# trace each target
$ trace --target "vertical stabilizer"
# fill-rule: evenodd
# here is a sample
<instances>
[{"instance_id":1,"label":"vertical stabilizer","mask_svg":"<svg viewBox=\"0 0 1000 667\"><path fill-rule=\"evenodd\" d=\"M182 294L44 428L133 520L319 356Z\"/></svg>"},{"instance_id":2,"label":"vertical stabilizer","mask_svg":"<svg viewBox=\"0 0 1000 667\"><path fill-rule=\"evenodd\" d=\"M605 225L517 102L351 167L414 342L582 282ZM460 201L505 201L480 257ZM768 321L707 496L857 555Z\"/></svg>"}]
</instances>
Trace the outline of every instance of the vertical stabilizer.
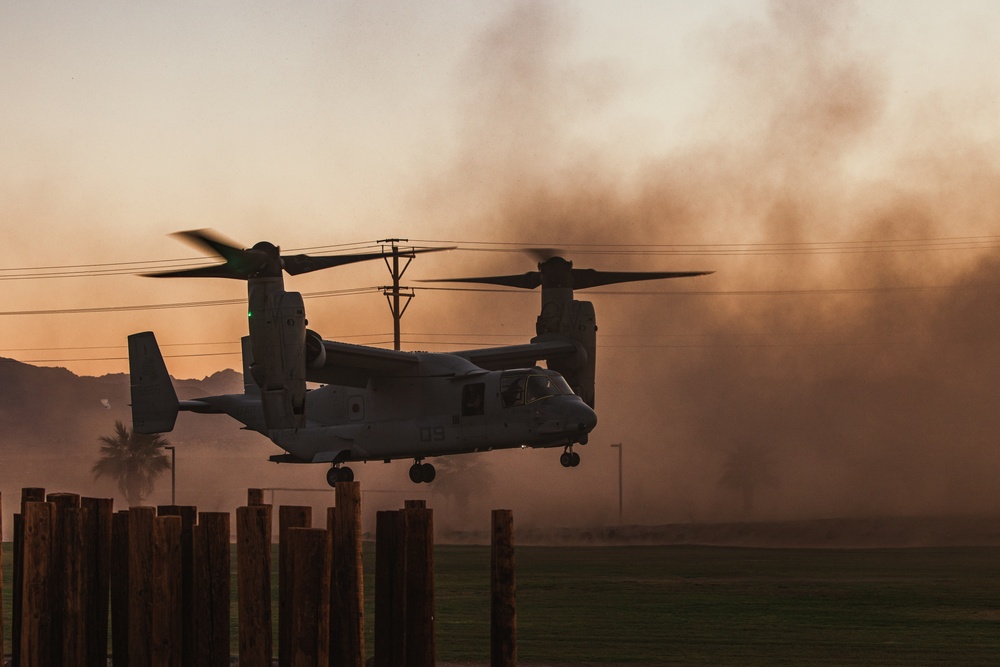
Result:
<instances>
[{"instance_id":1,"label":"vertical stabilizer","mask_svg":"<svg viewBox=\"0 0 1000 667\"><path fill-rule=\"evenodd\" d=\"M173 428L179 408L178 400L153 332L144 332L130 335L128 339L131 400L133 428L134 432L146 434L170 432Z\"/></svg>"}]
</instances>

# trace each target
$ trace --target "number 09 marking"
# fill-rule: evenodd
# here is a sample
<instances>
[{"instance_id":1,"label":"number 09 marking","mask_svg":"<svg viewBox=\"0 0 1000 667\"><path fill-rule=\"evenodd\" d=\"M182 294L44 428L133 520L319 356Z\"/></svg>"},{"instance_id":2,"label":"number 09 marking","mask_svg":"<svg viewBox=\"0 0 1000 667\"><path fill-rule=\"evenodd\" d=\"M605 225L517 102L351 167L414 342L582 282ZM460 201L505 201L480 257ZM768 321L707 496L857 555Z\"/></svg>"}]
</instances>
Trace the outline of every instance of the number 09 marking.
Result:
<instances>
[{"instance_id":1,"label":"number 09 marking","mask_svg":"<svg viewBox=\"0 0 1000 667\"><path fill-rule=\"evenodd\" d=\"M438 427L424 427L420 428L420 439L422 442L441 441L445 440L445 428L440 426Z\"/></svg>"}]
</instances>

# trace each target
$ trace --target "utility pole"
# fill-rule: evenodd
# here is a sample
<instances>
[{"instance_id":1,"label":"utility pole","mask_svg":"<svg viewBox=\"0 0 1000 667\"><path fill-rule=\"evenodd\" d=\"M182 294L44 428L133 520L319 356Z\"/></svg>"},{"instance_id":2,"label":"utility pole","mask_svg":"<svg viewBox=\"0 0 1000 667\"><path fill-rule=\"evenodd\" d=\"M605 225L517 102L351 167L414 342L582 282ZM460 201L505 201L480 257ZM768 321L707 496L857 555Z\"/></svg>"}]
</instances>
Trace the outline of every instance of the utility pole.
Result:
<instances>
[{"instance_id":1,"label":"utility pole","mask_svg":"<svg viewBox=\"0 0 1000 667\"><path fill-rule=\"evenodd\" d=\"M394 321L394 350L400 350L400 321L414 295L412 289L407 287L401 287L400 280L415 255L414 248L400 249L399 243L408 241L408 239L393 238L376 241L383 246L383 257L392 278L392 286L383 287L382 291L386 296ZM400 258L407 260L400 268ZM401 304L402 298L405 298L405 303ZM386 244L390 245L386 249Z\"/></svg>"},{"instance_id":2,"label":"utility pole","mask_svg":"<svg viewBox=\"0 0 1000 667\"><path fill-rule=\"evenodd\" d=\"M406 243L407 239L383 239L375 242L382 244L382 257L392 279L392 287L383 287L382 292L389 303L389 308L392 312L392 343L394 351L399 349L399 322L403 316L413 297L413 290L408 287L401 287L398 282L412 262L415 253L413 248L400 250L399 243ZM400 269L399 262L400 258L406 259L406 263ZM400 309L400 299L407 300ZM386 244L390 245L386 249Z\"/></svg>"},{"instance_id":3,"label":"utility pole","mask_svg":"<svg viewBox=\"0 0 1000 667\"><path fill-rule=\"evenodd\" d=\"M445 247L431 247L417 248L412 246L401 248L399 243L407 243L408 239L391 238L375 241L382 246L382 255L392 279L392 285L381 288L386 297L394 321L394 350L400 350L400 321L414 295L414 289L400 285L400 280L417 253L435 252L453 250L455 246ZM401 264L400 259L405 259L405 263ZM401 305L402 298L406 300Z\"/></svg>"},{"instance_id":4,"label":"utility pole","mask_svg":"<svg viewBox=\"0 0 1000 667\"><path fill-rule=\"evenodd\" d=\"M618 478L619 524L621 524L623 519L623 486L622 463L622 455L623 447L621 443L616 444L611 444L610 447L618 449Z\"/></svg>"}]
</instances>

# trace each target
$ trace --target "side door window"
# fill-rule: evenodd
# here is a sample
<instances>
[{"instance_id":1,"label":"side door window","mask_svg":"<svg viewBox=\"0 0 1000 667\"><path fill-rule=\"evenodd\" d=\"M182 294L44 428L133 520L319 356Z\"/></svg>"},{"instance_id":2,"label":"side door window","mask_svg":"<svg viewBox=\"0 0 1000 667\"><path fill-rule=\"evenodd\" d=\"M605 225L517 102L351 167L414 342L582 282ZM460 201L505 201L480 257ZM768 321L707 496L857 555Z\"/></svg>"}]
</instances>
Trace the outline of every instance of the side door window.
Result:
<instances>
[{"instance_id":1,"label":"side door window","mask_svg":"<svg viewBox=\"0 0 1000 667\"><path fill-rule=\"evenodd\" d=\"M463 386L462 395L462 415L467 417L470 416L478 416L484 414L485 391L485 383L474 383Z\"/></svg>"},{"instance_id":2,"label":"side door window","mask_svg":"<svg viewBox=\"0 0 1000 667\"><path fill-rule=\"evenodd\" d=\"M512 407L524 403L524 389L525 379L522 375L521 377L510 377L502 378L501 383L501 399L503 407Z\"/></svg>"}]
</instances>

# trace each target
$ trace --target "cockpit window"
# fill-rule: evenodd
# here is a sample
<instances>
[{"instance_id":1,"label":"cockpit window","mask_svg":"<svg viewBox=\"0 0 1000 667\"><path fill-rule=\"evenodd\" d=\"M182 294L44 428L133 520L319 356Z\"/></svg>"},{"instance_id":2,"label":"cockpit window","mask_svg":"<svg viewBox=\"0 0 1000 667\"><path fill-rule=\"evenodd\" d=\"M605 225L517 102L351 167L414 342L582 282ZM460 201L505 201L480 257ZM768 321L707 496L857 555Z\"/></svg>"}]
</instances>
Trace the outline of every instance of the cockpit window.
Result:
<instances>
[{"instance_id":1,"label":"cockpit window","mask_svg":"<svg viewBox=\"0 0 1000 667\"><path fill-rule=\"evenodd\" d=\"M526 402L529 403L551 396L558 395L561 393L559 388L550 377L541 375L533 375L528 378L526 393Z\"/></svg>"},{"instance_id":2,"label":"cockpit window","mask_svg":"<svg viewBox=\"0 0 1000 667\"><path fill-rule=\"evenodd\" d=\"M510 407L534 402L547 397L558 395L575 395L564 378L557 373L540 369L517 369L509 371L505 371L501 378L500 386L501 390L501 400L503 407Z\"/></svg>"},{"instance_id":3,"label":"cockpit window","mask_svg":"<svg viewBox=\"0 0 1000 667\"><path fill-rule=\"evenodd\" d=\"M574 393L572 389L567 382L563 376L559 375L551 376L549 377L553 382L559 389L562 394L567 395L573 395Z\"/></svg>"}]
</instances>

